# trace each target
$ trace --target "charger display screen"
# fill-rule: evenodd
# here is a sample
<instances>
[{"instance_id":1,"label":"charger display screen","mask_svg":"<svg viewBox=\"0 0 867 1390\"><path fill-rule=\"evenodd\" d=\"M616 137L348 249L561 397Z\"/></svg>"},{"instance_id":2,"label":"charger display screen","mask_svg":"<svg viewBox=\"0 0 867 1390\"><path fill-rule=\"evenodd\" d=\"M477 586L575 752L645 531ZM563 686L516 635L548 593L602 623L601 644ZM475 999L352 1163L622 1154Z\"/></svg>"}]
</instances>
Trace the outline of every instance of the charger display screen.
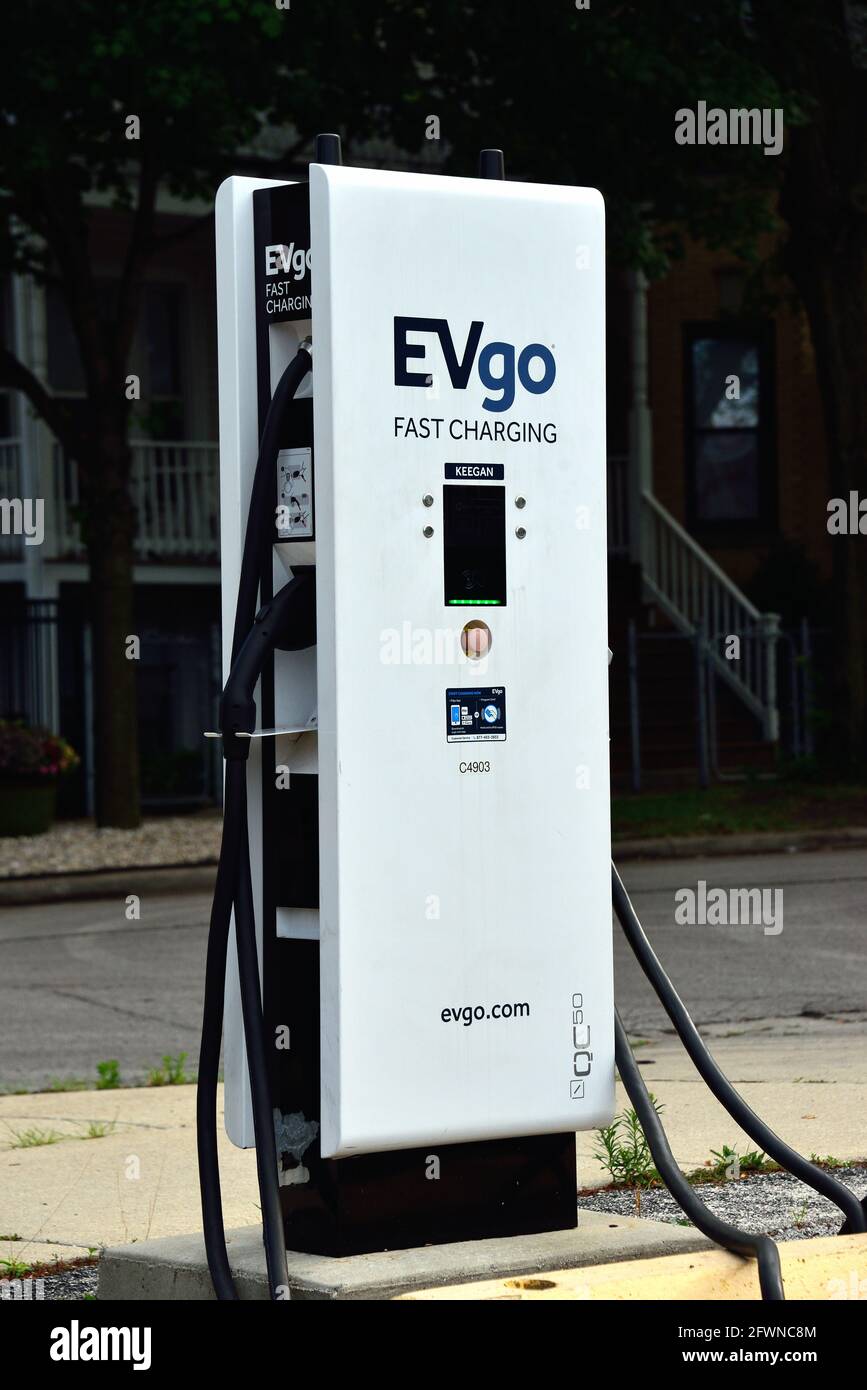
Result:
<instances>
[{"instance_id":1,"label":"charger display screen","mask_svg":"<svg viewBox=\"0 0 867 1390\"><path fill-rule=\"evenodd\" d=\"M505 488L491 485L447 485L443 486L443 516L445 604L449 606L504 606L506 602L505 508Z\"/></svg>"}]
</instances>

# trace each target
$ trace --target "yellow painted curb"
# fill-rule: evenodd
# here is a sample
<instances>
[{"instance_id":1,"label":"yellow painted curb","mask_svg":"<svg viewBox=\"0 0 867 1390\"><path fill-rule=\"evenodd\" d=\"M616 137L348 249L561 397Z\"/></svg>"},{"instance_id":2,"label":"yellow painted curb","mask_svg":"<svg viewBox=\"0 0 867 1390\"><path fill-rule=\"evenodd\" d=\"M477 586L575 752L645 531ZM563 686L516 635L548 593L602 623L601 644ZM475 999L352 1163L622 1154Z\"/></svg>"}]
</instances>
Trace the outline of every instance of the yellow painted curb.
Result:
<instances>
[{"instance_id":1,"label":"yellow painted curb","mask_svg":"<svg viewBox=\"0 0 867 1390\"><path fill-rule=\"evenodd\" d=\"M511 1278L419 1290L398 1296L406 1300L587 1300L591 1299L665 1301L758 1300L760 1296L756 1263L720 1249L517 1276ZM821 1237L779 1243L785 1292L788 1300L867 1299L867 1234Z\"/></svg>"}]
</instances>

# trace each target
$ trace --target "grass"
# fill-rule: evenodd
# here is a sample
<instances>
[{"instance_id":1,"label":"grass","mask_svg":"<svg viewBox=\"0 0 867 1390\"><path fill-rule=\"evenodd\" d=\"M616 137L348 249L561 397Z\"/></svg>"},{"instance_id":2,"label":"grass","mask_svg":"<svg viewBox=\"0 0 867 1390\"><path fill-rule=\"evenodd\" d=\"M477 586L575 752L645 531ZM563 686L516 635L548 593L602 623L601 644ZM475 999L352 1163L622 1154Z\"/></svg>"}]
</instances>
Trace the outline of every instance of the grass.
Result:
<instances>
[{"instance_id":1,"label":"grass","mask_svg":"<svg viewBox=\"0 0 867 1390\"><path fill-rule=\"evenodd\" d=\"M151 1070L148 1075L147 1086L153 1086L178 1085L189 1084L191 1079L187 1074L184 1066L188 1053L182 1052L175 1057L164 1055L162 1059L162 1066Z\"/></svg>"},{"instance_id":2,"label":"grass","mask_svg":"<svg viewBox=\"0 0 867 1390\"><path fill-rule=\"evenodd\" d=\"M86 1140L103 1138L113 1133L116 1128L116 1122L101 1122L91 1121L88 1126L87 1131L78 1137Z\"/></svg>"},{"instance_id":3,"label":"grass","mask_svg":"<svg viewBox=\"0 0 867 1390\"><path fill-rule=\"evenodd\" d=\"M603 1168L610 1174L613 1184L618 1187L630 1187L634 1190L637 1210L640 1214L641 1191L660 1182L659 1174L653 1164L648 1144L635 1109L627 1109L615 1116L612 1124L597 1131L598 1136L594 1156ZM657 1114L661 1113L663 1107L651 1095L651 1099Z\"/></svg>"},{"instance_id":4,"label":"grass","mask_svg":"<svg viewBox=\"0 0 867 1390\"><path fill-rule=\"evenodd\" d=\"M62 1141L67 1136L55 1131L45 1131L33 1128L28 1130L12 1132L15 1142L8 1146L12 1149L23 1149L50 1145Z\"/></svg>"},{"instance_id":5,"label":"grass","mask_svg":"<svg viewBox=\"0 0 867 1390\"><path fill-rule=\"evenodd\" d=\"M763 1152L752 1150L739 1151L724 1143L719 1150L713 1150L703 1166L686 1174L687 1181L694 1185L721 1183L727 1181L735 1181L754 1174L780 1172L780 1167L776 1162L769 1160Z\"/></svg>"},{"instance_id":6,"label":"grass","mask_svg":"<svg viewBox=\"0 0 867 1390\"><path fill-rule=\"evenodd\" d=\"M61 1259L57 1252L53 1252L51 1260L30 1263L12 1260L0 1260L0 1272L0 1277L12 1278L33 1277L41 1277L59 1274L74 1269L92 1267L98 1263L99 1247L91 1247L87 1256L80 1256L70 1259Z\"/></svg>"},{"instance_id":7,"label":"grass","mask_svg":"<svg viewBox=\"0 0 867 1390\"><path fill-rule=\"evenodd\" d=\"M641 1191L662 1184L662 1179L653 1162L643 1129L634 1110L627 1109L616 1116L611 1125L597 1131L597 1140L593 1155L609 1175L614 1188L628 1187L634 1189L637 1213L641 1212ZM779 1164L767 1159L764 1152L752 1150L740 1152L724 1143L719 1150L713 1150L703 1166L684 1175L691 1185L708 1184L740 1179L751 1174L781 1172ZM814 1154L812 1159L826 1166L844 1166L832 1157L819 1161ZM658 1116L664 1107L651 1095L651 1100Z\"/></svg>"},{"instance_id":8,"label":"grass","mask_svg":"<svg viewBox=\"0 0 867 1390\"><path fill-rule=\"evenodd\" d=\"M867 823L867 787L859 784L834 783L826 784L791 780L759 781L750 779L742 783L713 785L703 792L697 788L664 793L643 793L617 796L612 799L612 827L614 840L637 837L731 834L742 832L817 830Z\"/></svg>"},{"instance_id":9,"label":"grass","mask_svg":"<svg viewBox=\"0 0 867 1390\"><path fill-rule=\"evenodd\" d=\"M119 1063L117 1059L109 1059L97 1063L96 1067L98 1078L96 1085L96 1090L111 1089L116 1089L120 1087L121 1083Z\"/></svg>"},{"instance_id":10,"label":"grass","mask_svg":"<svg viewBox=\"0 0 867 1390\"><path fill-rule=\"evenodd\" d=\"M711 1174L717 1178L736 1178L742 1174L768 1171L770 1166L764 1152L748 1150L741 1153L724 1143L720 1151L711 1150L711 1158L717 1161L709 1166Z\"/></svg>"},{"instance_id":11,"label":"grass","mask_svg":"<svg viewBox=\"0 0 867 1390\"><path fill-rule=\"evenodd\" d=\"M50 1077L44 1085L11 1088L8 1084L0 1083L0 1095L27 1095L99 1090L136 1088L143 1085L157 1086L195 1084L195 1073L186 1071L187 1052L183 1052L175 1056L164 1053L161 1066L150 1069L144 1082L140 1077L130 1081L122 1079L118 1060L110 1059L96 1064L97 1080L91 1081L77 1077ZM223 1081L223 1070L221 1066L218 1080Z\"/></svg>"}]
</instances>

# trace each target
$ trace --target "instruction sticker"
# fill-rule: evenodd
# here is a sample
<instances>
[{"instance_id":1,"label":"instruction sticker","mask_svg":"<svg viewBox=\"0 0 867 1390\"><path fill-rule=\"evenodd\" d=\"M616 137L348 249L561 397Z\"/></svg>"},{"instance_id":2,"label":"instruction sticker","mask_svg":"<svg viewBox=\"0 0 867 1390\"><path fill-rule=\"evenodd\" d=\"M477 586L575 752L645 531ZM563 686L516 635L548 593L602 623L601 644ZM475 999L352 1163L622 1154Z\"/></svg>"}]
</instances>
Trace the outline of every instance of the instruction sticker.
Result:
<instances>
[{"instance_id":1,"label":"instruction sticker","mask_svg":"<svg viewBox=\"0 0 867 1390\"><path fill-rule=\"evenodd\" d=\"M446 730L448 743L506 741L506 699L504 686L466 689L449 689L446 693Z\"/></svg>"},{"instance_id":2,"label":"instruction sticker","mask_svg":"<svg viewBox=\"0 0 867 1390\"><path fill-rule=\"evenodd\" d=\"M278 500L276 516L277 535L280 540L295 539L314 539L313 510L312 450L308 447L281 449L277 456L278 472Z\"/></svg>"}]
</instances>

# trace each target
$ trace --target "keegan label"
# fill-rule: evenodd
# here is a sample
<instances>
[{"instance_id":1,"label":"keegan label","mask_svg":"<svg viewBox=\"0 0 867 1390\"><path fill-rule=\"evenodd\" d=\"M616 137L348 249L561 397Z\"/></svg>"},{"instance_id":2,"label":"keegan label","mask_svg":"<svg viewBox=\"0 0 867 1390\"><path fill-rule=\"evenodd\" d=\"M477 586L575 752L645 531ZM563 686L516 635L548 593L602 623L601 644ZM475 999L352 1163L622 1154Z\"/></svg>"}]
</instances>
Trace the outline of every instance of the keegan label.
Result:
<instances>
[{"instance_id":1,"label":"keegan label","mask_svg":"<svg viewBox=\"0 0 867 1390\"><path fill-rule=\"evenodd\" d=\"M504 480L504 465L498 464L458 463L445 463L445 479L450 480L468 479L466 480L499 481Z\"/></svg>"}]
</instances>

